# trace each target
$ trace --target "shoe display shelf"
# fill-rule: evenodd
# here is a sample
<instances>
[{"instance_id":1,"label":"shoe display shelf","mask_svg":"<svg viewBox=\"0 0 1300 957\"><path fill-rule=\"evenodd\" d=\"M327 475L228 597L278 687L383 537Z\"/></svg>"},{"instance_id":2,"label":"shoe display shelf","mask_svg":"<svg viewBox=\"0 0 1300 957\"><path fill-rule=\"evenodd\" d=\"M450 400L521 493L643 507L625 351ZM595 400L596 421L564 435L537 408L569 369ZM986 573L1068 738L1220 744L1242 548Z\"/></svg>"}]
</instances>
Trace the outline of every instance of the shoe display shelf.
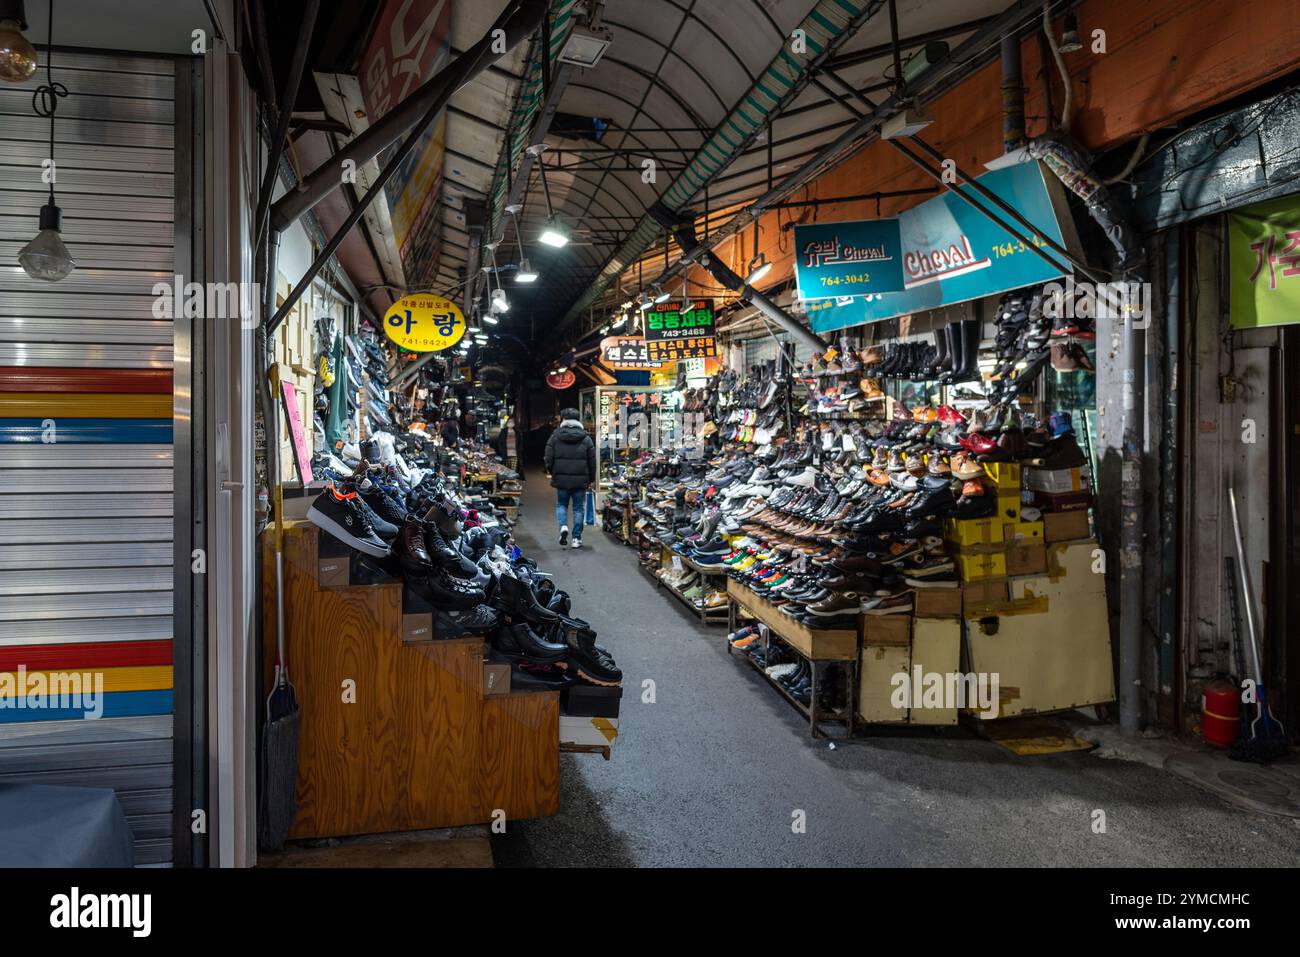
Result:
<instances>
[{"instance_id":1,"label":"shoe display shelf","mask_svg":"<svg viewBox=\"0 0 1300 957\"><path fill-rule=\"evenodd\" d=\"M436 640L435 616L426 604L422 608L399 580L386 580L381 570L305 520L285 524L283 601L287 664L300 708L296 817L289 838L302 839L449 827L489 822L497 808L514 820L554 815L560 809L560 691L516 691L488 694L485 639L473 636ZM265 646L264 687L274 681L276 620L275 575L267 575L263 598ZM267 534L263 552L266 568L274 568L273 537Z\"/></svg>"},{"instance_id":2,"label":"shoe display shelf","mask_svg":"<svg viewBox=\"0 0 1300 957\"><path fill-rule=\"evenodd\" d=\"M780 695L809 720L811 737L823 737L822 724L842 724L848 736L854 734L857 710L860 628L812 629L782 613L779 607L760 597L738 582L732 580L727 583L728 597L728 634L736 631L743 616L765 624L764 649L766 653L774 637L809 662L812 675L812 687L808 706L804 705L764 671L762 666L749 655L741 654ZM821 667L829 663L839 664L848 671L849 699L841 713L827 713L820 706L818 680ZM734 653L729 643L728 653Z\"/></svg>"},{"instance_id":3,"label":"shoe display shelf","mask_svg":"<svg viewBox=\"0 0 1300 957\"><path fill-rule=\"evenodd\" d=\"M633 544L631 510L628 504L606 500L601 504L602 529L624 544Z\"/></svg>"},{"instance_id":4,"label":"shoe display shelf","mask_svg":"<svg viewBox=\"0 0 1300 957\"><path fill-rule=\"evenodd\" d=\"M668 548L661 546L660 557L660 569L678 570L683 568L692 570L700 575L702 581L711 584L703 591L706 595L714 590L724 591L725 570L720 570L719 566L700 565L686 556L680 555ZM672 594L700 619L702 625L726 625L730 617L729 602L712 606L696 604L694 599L687 596L684 591L668 581L656 576L657 583Z\"/></svg>"}]
</instances>

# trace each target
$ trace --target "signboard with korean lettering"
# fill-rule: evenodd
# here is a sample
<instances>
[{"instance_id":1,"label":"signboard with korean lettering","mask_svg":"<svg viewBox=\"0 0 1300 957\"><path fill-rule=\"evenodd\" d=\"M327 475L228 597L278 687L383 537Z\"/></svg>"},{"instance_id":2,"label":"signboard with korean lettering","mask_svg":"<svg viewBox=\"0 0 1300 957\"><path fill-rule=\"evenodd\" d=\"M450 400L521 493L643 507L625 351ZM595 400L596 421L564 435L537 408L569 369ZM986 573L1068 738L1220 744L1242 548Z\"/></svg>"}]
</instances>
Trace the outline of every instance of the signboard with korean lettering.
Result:
<instances>
[{"instance_id":1,"label":"signboard with korean lettering","mask_svg":"<svg viewBox=\"0 0 1300 957\"><path fill-rule=\"evenodd\" d=\"M603 363L610 368L619 371L658 369L665 364L661 361L650 361L645 339L638 336L614 336L602 339L600 349Z\"/></svg>"},{"instance_id":2,"label":"signboard with korean lettering","mask_svg":"<svg viewBox=\"0 0 1300 957\"><path fill-rule=\"evenodd\" d=\"M1228 215L1228 235L1231 281L1230 304L1230 323L1234 329L1300 323L1300 203L1295 196L1281 199L1248 207Z\"/></svg>"},{"instance_id":3,"label":"signboard with korean lettering","mask_svg":"<svg viewBox=\"0 0 1300 957\"><path fill-rule=\"evenodd\" d=\"M398 345L416 352L439 352L456 345L466 333L466 323L459 307L451 300L431 294L415 294L401 298L388 309L383 324L386 335Z\"/></svg>"},{"instance_id":4,"label":"signboard with korean lettering","mask_svg":"<svg viewBox=\"0 0 1300 957\"><path fill-rule=\"evenodd\" d=\"M801 298L805 300L896 291L904 288L901 253L902 247L899 221L895 218L873 220L795 225L794 232L796 277Z\"/></svg>"},{"instance_id":5,"label":"signboard with korean lettering","mask_svg":"<svg viewBox=\"0 0 1300 957\"><path fill-rule=\"evenodd\" d=\"M380 13L360 65L360 80L371 126L448 63L450 52L449 42L453 0L387 0ZM420 140L384 187L407 282L413 287L429 283L438 249L446 127L445 115L437 118L423 133ZM397 149L393 145L380 156L385 160Z\"/></svg>"},{"instance_id":6,"label":"signboard with korean lettering","mask_svg":"<svg viewBox=\"0 0 1300 957\"><path fill-rule=\"evenodd\" d=\"M812 330L819 333L929 310L1060 278L1072 272L1069 262L1041 243L1042 236L1069 248L1075 239L1067 217L1064 226L1056 211L1064 208L1058 184L1050 189L1038 162L1027 162L984 174L977 182L1012 206L1037 229L1038 248L1047 254L1050 263L953 193L944 193L900 214L904 284L902 290L807 303ZM810 299L800 287L800 298Z\"/></svg>"},{"instance_id":7,"label":"signboard with korean lettering","mask_svg":"<svg viewBox=\"0 0 1300 957\"><path fill-rule=\"evenodd\" d=\"M667 302L655 305L645 313L645 338L648 359L657 362L673 362L684 359L712 357L716 355L713 300L695 300L682 302Z\"/></svg>"}]
</instances>

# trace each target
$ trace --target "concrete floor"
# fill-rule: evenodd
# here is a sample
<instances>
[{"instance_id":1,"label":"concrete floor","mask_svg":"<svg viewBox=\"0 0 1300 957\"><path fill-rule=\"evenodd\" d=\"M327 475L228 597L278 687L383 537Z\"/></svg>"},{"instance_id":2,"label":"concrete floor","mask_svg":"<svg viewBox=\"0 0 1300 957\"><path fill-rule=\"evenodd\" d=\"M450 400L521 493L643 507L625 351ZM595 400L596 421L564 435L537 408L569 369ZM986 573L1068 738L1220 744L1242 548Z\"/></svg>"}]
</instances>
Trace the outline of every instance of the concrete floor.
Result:
<instances>
[{"instance_id":1,"label":"concrete floor","mask_svg":"<svg viewBox=\"0 0 1300 957\"><path fill-rule=\"evenodd\" d=\"M590 527L580 551L558 549L552 491L540 473L529 477L516 536L522 548L572 594L574 613L591 621L625 673L620 733L611 762L594 755L562 755L563 799L561 812L553 818L515 822L491 840L496 866L1209 866L1221 863L1227 850L1241 864L1294 867L1300 860L1300 822L1241 810L1158 767L1081 753L1022 758L958 730L905 729L834 744L809 738L806 721L745 663L728 656L722 628L705 628L638 570L635 551ZM792 832L793 814L804 811L806 832ZM1105 813L1105 834L1092 830L1096 809ZM654 682L654 704L641 701L646 681Z\"/></svg>"}]
</instances>

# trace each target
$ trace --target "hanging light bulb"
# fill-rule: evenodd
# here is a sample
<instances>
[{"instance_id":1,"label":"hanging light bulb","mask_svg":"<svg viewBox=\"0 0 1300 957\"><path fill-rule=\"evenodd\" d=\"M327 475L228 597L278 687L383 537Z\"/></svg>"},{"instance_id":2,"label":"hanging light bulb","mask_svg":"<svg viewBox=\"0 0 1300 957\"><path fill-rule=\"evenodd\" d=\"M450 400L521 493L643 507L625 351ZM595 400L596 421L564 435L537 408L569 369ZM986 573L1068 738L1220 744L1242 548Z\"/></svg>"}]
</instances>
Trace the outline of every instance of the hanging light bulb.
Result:
<instances>
[{"instance_id":1,"label":"hanging light bulb","mask_svg":"<svg viewBox=\"0 0 1300 957\"><path fill-rule=\"evenodd\" d=\"M509 301L503 289L499 287L493 291L490 305L490 309L493 313L502 314L508 312L510 307Z\"/></svg>"},{"instance_id":2,"label":"hanging light bulb","mask_svg":"<svg viewBox=\"0 0 1300 957\"><path fill-rule=\"evenodd\" d=\"M40 229L36 237L26 244L18 254L18 260L30 278L53 282L61 280L71 273L76 265L60 236L61 210L52 199L40 208Z\"/></svg>"},{"instance_id":3,"label":"hanging light bulb","mask_svg":"<svg viewBox=\"0 0 1300 957\"><path fill-rule=\"evenodd\" d=\"M28 27L22 0L0 0L0 80L17 83L25 81L34 75L38 66L37 51L23 34Z\"/></svg>"},{"instance_id":4,"label":"hanging light bulb","mask_svg":"<svg viewBox=\"0 0 1300 957\"><path fill-rule=\"evenodd\" d=\"M671 298L671 293L663 290L662 287L656 284L654 287L657 291L658 295L654 297L653 302L656 304L661 304L667 301Z\"/></svg>"},{"instance_id":5,"label":"hanging light bulb","mask_svg":"<svg viewBox=\"0 0 1300 957\"><path fill-rule=\"evenodd\" d=\"M17 257L24 270L31 278L49 282L61 281L77 266L60 236L61 211L56 202L53 177L50 182L49 198L40 210L38 235L23 247ZM33 99L33 108L40 116L49 116L50 122L49 157L52 169L54 168L55 118L58 100L66 96L68 91L64 85L53 81L51 56L53 33L53 0L50 2L47 40L49 45L46 59L47 83L38 88ZM13 8L14 4L1 0L5 8ZM10 9L0 10L0 16L11 13ZM22 20L22 10L17 9L17 19ZM3 22L8 23L13 17L5 17Z\"/></svg>"},{"instance_id":6,"label":"hanging light bulb","mask_svg":"<svg viewBox=\"0 0 1300 957\"><path fill-rule=\"evenodd\" d=\"M772 267L770 263L766 260L765 254L760 252L751 260L748 267L749 271L747 279L747 284L751 285L759 281L769 273Z\"/></svg>"},{"instance_id":7,"label":"hanging light bulb","mask_svg":"<svg viewBox=\"0 0 1300 957\"><path fill-rule=\"evenodd\" d=\"M1061 53L1077 52L1083 48L1078 31L1078 19L1076 14L1072 12L1067 14L1064 21L1062 38L1058 48Z\"/></svg>"},{"instance_id":8,"label":"hanging light bulb","mask_svg":"<svg viewBox=\"0 0 1300 957\"><path fill-rule=\"evenodd\" d=\"M498 323L498 318L491 313L481 316L481 321L487 324L494 325Z\"/></svg>"}]
</instances>

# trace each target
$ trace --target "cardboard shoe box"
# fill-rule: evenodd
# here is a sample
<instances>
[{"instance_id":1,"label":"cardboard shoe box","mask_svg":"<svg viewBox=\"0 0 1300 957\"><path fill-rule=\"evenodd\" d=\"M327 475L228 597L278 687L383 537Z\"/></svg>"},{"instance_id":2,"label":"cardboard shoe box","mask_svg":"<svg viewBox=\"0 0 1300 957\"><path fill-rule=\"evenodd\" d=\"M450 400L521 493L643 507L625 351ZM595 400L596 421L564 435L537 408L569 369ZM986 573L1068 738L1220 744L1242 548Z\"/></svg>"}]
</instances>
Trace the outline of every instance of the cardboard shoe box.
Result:
<instances>
[{"instance_id":1,"label":"cardboard shoe box","mask_svg":"<svg viewBox=\"0 0 1300 957\"><path fill-rule=\"evenodd\" d=\"M958 618L962 616L963 604L962 591L960 587L950 588L914 588L914 617L919 618Z\"/></svg>"},{"instance_id":2,"label":"cardboard shoe box","mask_svg":"<svg viewBox=\"0 0 1300 957\"><path fill-rule=\"evenodd\" d=\"M483 693L484 697L509 694L511 690L511 666L507 663L484 663L484 676Z\"/></svg>"},{"instance_id":3,"label":"cardboard shoe box","mask_svg":"<svg viewBox=\"0 0 1300 957\"><path fill-rule=\"evenodd\" d=\"M1047 555L1047 545L1040 543L1022 543L1008 546L1006 557L1006 571L1009 576L1017 576L1045 574L1048 570Z\"/></svg>"},{"instance_id":4,"label":"cardboard shoe box","mask_svg":"<svg viewBox=\"0 0 1300 957\"><path fill-rule=\"evenodd\" d=\"M1091 529L1087 510L1081 510L1058 512L1045 512L1043 516L1044 533L1045 541L1050 543L1091 538Z\"/></svg>"},{"instance_id":5,"label":"cardboard shoe box","mask_svg":"<svg viewBox=\"0 0 1300 957\"><path fill-rule=\"evenodd\" d=\"M1024 469L1025 487L1038 492L1053 493L1075 492L1087 490L1088 486L1081 467L1062 469L1031 468Z\"/></svg>"},{"instance_id":6,"label":"cardboard shoe box","mask_svg":"<svg viewBox=\"0 0 1300 957\"><path fill-rule=\"evenodd\" d=\"M967 582L989 579L1005 578L1008 573L1006 551L999 552L973 553L960 552L955 556L961 580Z\"/></svg>"},{"instance_id":7,"label":"cardboard shoe box","mask_svg":"<svg viewBox=\"0 0 1300 957\"><path fill-rule=\"evenodd\" d=\"M612 747L618 736L618 719L596 716L574 716L561 714L558 723L560 743L588 747Z\"/></svg>"}]
</instances>

